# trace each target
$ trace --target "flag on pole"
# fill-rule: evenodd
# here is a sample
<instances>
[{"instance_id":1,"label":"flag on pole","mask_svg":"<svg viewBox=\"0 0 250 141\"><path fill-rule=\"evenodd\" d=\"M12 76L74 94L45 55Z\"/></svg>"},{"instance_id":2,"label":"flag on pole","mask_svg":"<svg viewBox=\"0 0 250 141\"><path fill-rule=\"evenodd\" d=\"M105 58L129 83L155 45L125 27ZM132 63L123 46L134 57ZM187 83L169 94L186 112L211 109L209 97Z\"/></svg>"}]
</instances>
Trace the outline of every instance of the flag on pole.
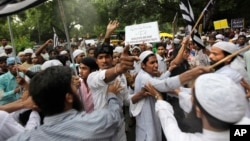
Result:
<instances>
[{"instance_id":1,"label":"flag on pole","mask_svg":"<svg viewBox=\"0 0 250 141\"><path fill-rule=\"evenodd\" d=\"M5 16L16 13L23 10L36 6L48 0L0 0L0 17L3 16Z\"/></svg>"},{"instance_id":2,"label":"flag on pole","mask_svg":"<svg viewBox=\"0 0 250 141\"><path fill-rule=\"evenodd\" d=\"M53 38L53 48L57 47L59 42L58 41L58 37L54 28L53 26L54 37Z\"/></svg>"},{"instance_id":3,"label":"flag on pole","mask_svg":"<svg viewBox=\"0 0 250 141\"><path fill-rule=\"evenodd\" d=\"M190 4L189 0L180 0L180 4L179 4L182 15L182 16L184 20L188 25L187 26L189 32L191 32L192 29L195 24L194 16L192 8ZM196 46L202 47L200 48L205 48L205 47L197 30L195 29L191 36L193 41L198 45Z\"/></svg>"}]
</instances>

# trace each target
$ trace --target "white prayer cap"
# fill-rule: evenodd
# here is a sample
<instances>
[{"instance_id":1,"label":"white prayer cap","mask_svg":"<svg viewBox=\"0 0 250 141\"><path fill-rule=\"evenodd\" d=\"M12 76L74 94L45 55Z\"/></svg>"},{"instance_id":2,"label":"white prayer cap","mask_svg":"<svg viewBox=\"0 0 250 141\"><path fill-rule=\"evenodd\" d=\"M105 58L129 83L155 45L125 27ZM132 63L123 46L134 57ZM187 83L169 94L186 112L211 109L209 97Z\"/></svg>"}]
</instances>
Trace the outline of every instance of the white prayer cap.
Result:
<instances>
[{"instance_id":1,"label":"white prayer cap","mask_svg":"<svg viewBox=\"0 0 250 141\"><path fill-rule=\"evenodd\" d=\"M177 38L174 38L173 43L175 44L179 44L180 42L181 41Z\"/></svg>"},{"instance_id":2,"label":"white prayer cap","mask_svg":"<svg viewBox=\"0 0 250 141\"><path fill-rule=\"evenodd\" d=\"M223 40L224 38L225 37L221 34L217 34L216 36L216 40L217 39Z\"/></svg>"},{"instance_id":3,"label":"white prayer cap","mask_svg":"<svg viewBox=\"0 0 250 141\"><path fill-rule=\"evenodd\" d=\"M233 53L238 50L237 46L234 44L230 42L223 41L215 43L212 47L215 47L220 48L220 49L232 54Z\"/></svg>"},{"instance_id":4,"label":"white prayer cap","mask_svg":"<svg viewBox=\"0 0 250 141\"><path fill-rule=\"evenodd\" d=\"M22 51L18 53L18 56L23 55L24 55L26 54Z\"/></svg>"},{"instance_id":5,"label":"white prayer cap","mask_svg":"<svg viewBox=\"0 0 250 141\"><path fill-rule=\"evenodd\" d=\"M154 46L150 43L145 44L148 46L146 47L152 48Z\"/></svg>"},{"instance_id":6,"label":"white prayer cap","mask_svg":"<svg viewBox=\"0 0 250 141\"><path fill-rule=\"evenodd\" d=\"M9 45L6 45L4 49L13 49L13 47Z\"/></svg>"},{"instance_id":7,"label":"white prayer cap","mask_svg":"<svg viewBox=\"0 0 250 141\"><path fill-rule=\"evenodd\" d=\"M140 54L139 59L140 57L140 63L143 62L146 57L152 54L155 54L151 51L147 50L145 51L144 51Z\"/></svg>"},{"instance_id":8,"label":"white prayer cap","mask_svg":"<svg viewBox=\"0 0 250 141\"><path fill-rule=\"evenodd\" d=\"M53 59L54 60L49 60L44 62L41 66L41 70L44 70L50 67L55 66L63 66L63 65L59 60Z\"/></svg>"},{"instance_id":9,"label":"white prayer cap","mask_svg":"<svg viewBox=\"0 0 250 141\"><path fill-rule=\"evenodd\" d=\"M135 46L131 48L131 54L133 50L136 49L138 49L141 53L141 48L137 46Z\"/></svg>"},{"instance_id":10,"label":"white prayer cap","mask_svg":"<svg viewBox=\"0 0 250 141\"><path fill-rule=\"evenodd\" d=\"M73 53L73 58L77 57L79 54L84 53L84 51L79 49L76 49Z\"/></svg>"},{"instance_id":11,"label":"white prayer cap","mask_svg":"<svg viewBox=\"0 0 250 141\"><path fill-rule=\"evenodd\" d=\"M246 109L245 100L246 100L245 96L245 92L231 79L223 75L212 73L208 73L210 74L206 74L202 75L196 79L195 84L195 95L197 99L197 100L204 110L214 117L222 121L230 123L235 123L239 121L244 117Z\"/></svg>"},{"instance_id":12,"label":"white prayer cap","mask_svg":"<svg viewBox=\"0 0 250 141\"><path fill-rule=\"evenodd\" d=\"M113 50L113 52L122 53L124 49L122 46L118 46L114 48L116 49Z\"/></svg>"},{"instance_id":13,"label":"white prayer cap","mask_svg":"<svg viewBox=\"0 0 250 141\"><path fill-rule=\"evenodd\" d=\"M4 52L0 54L0 57L4 57L2 56L8 57L8 55Z\"/></svg>"},{"instance_id":14,"label":"white prayer cap","mask_svg":"<svg viewBox=\"0 0 250 141\"><path fill-rule=\"evenodd\" d=\"M66 52L68 51L64 50L60 52L60 55L64 55L68 53Z\"/></svg>"},{"instance_id":15,"label":"white prayer cap","mask_svg":"<svg viewBox=\"0 0 250 141\"><path fill-rule=\"evenodd\" d=\"M24 50L24 53L27 54L28 53L33 54L33 50L30 48L28 48Z\"/></svg>"}]
</instances>

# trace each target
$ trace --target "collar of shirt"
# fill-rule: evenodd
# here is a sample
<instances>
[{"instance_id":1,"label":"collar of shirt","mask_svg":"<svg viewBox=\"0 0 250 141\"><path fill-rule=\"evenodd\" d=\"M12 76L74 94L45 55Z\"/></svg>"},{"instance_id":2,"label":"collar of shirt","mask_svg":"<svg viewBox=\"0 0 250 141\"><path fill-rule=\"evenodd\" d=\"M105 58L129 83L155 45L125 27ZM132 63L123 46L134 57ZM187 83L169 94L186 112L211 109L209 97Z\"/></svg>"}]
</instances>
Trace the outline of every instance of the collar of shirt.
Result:
<instances>
[{"instance_id":1,"label":"collar of shirt","mask_svg":"<svg viewBox=\"0 0 250 141\"><path fill-rule=\"evenodd\" d=\"M78 112L74 109L70 109L72 110L69 110L60 114L55 115L51 116L48 116L44 118L44 125L52 125L60 123L63 121L72 119L73 118L77 115Z\"/></svg>"}]
</instances>

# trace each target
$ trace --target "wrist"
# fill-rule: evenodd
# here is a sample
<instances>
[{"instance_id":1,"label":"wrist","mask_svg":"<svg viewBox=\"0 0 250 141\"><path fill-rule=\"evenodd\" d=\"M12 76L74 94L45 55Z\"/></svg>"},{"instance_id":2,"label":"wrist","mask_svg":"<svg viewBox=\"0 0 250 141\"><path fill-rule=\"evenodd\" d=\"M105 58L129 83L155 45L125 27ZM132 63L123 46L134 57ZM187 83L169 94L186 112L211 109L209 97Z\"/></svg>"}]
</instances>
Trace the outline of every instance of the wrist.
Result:
<instances>
[{"instance_id":1,"label":"wrist","mask_svg":"<svg viewBox=\"0 0 250 141\"><path fill-rule=\"evenodd\" d=\"M160 95L159 93L155 95L155 99L157 100L161 100L162 98L161 93Z\"/></svg>"}]
</instances>

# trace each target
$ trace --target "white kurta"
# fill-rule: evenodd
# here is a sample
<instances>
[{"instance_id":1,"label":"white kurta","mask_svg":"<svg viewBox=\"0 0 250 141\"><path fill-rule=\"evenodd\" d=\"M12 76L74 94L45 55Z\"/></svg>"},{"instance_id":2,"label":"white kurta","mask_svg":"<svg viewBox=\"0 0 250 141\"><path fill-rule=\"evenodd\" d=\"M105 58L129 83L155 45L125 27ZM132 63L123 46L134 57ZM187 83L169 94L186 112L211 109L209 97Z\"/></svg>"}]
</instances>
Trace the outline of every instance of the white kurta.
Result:
<instances>
[{"instance_id":1,"label":"white kurta","mask_svg":"<svg viewBox=\"0 0 250 141\"><path fill-rule=\"evenodd\" d=\"M23 132L25 130L23 126L22 126L14 120L10 114L4 111L0 111L0 141L2 141L6 140L11 137L17 134L18 133Z\"/></svg>"},{"instance_id":2,"label":"white kurta","mask_svg":"<svg viewBox=\"0 0 250 141\"><path fill-rule=\"evenodd\" d=\"M229 130L222 132L216 132L204 129L202 134L200 133L187 133L181 132L180 128L179 128L176 120L173 114L174 114L174 112L172 106L168 103L162 100L159 100L156 102L155 109L156 112L159 117L164 133L168 141L229 141Z\"/></svg>"}]
</instances>

